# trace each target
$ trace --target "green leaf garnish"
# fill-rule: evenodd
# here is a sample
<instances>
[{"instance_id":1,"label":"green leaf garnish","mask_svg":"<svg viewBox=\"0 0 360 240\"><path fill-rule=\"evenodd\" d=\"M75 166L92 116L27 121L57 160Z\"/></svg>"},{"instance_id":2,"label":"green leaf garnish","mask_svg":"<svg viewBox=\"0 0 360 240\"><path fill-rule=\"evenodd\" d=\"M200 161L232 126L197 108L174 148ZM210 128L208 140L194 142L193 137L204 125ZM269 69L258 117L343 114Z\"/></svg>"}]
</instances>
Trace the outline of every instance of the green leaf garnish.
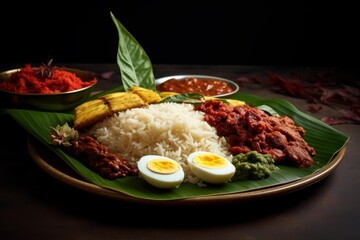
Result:
<instances>
[{"instance_id":1,"label":"green leaf garnish","mask_svg":"<svg viewBox=\"0 0 360 240\"><path fill-rule=\"evenodd\" d=\"M110 12L112 19L115 24L117 28L119 37L119 41L117 55L117 61L120 71L121 75L122 83L124 87L125 91L129 91L131 87L136 86L146 88L150 90L156 91L155 82L155 78L153 72L151 61L144 50L137 41L118 20L113 14L114 13Z\"/></svg>"},{"instance_id":2,"label":"green leaf garnish","mask_svg":"<svg viewBox=\"0 0 360 240\"><path fill-rule=\"evenodd\" d=\"M49 144L56 145L60 145L67 147L72 145L72 142L76 140L79 136L79 135L78 131L68 125L67 121L63 126L58 125L55 127L51 127L51 131L52 130L50 134L51 138L51 140L49 143Z\"/></svg>"},{"instance_id":3,"label":"green leaf garnish","mask_svg":"<svg viewBox=\"0 0 360 240\"><path fill-rule=\"evenodd\" d=\"M187 94L176 94L163 99L163 100L158 103L171 102L178 102L182 103L183 102L187 102L194 103L201 102L201 99L203 99L203 95L201 94L194 93L191 93Z\"/></svg>"},{"instance_id":4,"label":"green leaf garnish","mask_svg":"<svg viewBox=\"0 0 360 240\"><path fill-rule=\"evenodd\" d=\"M53 59L50 59L47 64L44 64L43 62L42 67L44 67L40 69L41 79L42 79L46 78L44 77L51 78L52 74L52 65Z\"/></svg>"}]
</instances>

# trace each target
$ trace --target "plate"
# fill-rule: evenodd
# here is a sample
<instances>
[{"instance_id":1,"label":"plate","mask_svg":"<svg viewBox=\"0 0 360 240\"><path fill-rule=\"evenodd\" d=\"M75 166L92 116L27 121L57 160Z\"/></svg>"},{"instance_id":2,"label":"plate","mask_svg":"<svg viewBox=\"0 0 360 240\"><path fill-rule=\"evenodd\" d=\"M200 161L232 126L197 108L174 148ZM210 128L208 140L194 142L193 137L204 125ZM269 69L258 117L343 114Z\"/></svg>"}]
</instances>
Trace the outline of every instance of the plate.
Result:
<instances>
[{"instance_id":1,"label":"plate","mask_svg":"<svg viewBox=\"0 0 360 240\"><path fill-rule=\"evenodd\" d=\"M195 78L201 80L212 80L224 82L230 87L234 90L228 93L224 93L215 95L210 95L213 97L223 97L231 95L239 91L239 86L234 82L228 79L223 78L214 76L204 75L174 75L172 76L168 76L156 79L155 82L156 86L161 84L171 79L174 79L180 81L186 79Z\"/></svg>"},{"instance_id":2,"label":"plate","mask_svg":"<svg viewBox=\"0 0 360 240\"><path fill-rule=\"evenodd\" d=\"M197 197L175 200L154 200L142 199L134 197L115 191L95 185L86 181L73 170L56 155L48 149L40 142L30 135L27 140L27 145L29 153L36 164L43 170L53 177L69 185L87 192L106 197L118 200L139 203L169 205L177 205L181 206L185 205L220 204L224 204L238 202L243 202L253 200L279 196L303 189L323 179L333 172L341 162L346 152L346 146L340 149L338 153L330 160L328 164L316 172L298 180L275 186L261 189L231 194Z\"/></svg>"},{"instance_id":3,"label":"plate","mask_svg":"<svg viewBox=\"0 0 360 240\"><path fill-rule=\"evenodd\" d=\"M265 107L281 115L286 115L295 120L296 124L303 127L307 131L306 140L318 151L315 159L316 163L311 168L301 170L288 166L281 165L279 170L267 179L257 182L247 180L242 183L232 182L224 186L213 185L203 188L186 182L178 189L171 189L164 191L150 186L136 177L129 177L112 180L103 178L74 158L68 155L58 147L49 145L49 127L73 121L74 116L70 114L16 109L7 109L8 113L38 141L43 145L42 147L30 140L29 147L33 157L45 170L61 180L79 188L99 194L106 195L114 198L140 202L170 204L194 204L207 202L207 204L224 203L234 201L244 201L260 197L274 196L297 190L307 186L323 178L332 172L342 159L345 152L345 146L350 137L315 118L300 111L288 101L283 99L265 99L254 95L237 93L232 96L233 99L245 101L254 106ZM76 172L75 176L69 168ZM98 186L89 185L91 183Z\"/></svg>"}]
</instances>

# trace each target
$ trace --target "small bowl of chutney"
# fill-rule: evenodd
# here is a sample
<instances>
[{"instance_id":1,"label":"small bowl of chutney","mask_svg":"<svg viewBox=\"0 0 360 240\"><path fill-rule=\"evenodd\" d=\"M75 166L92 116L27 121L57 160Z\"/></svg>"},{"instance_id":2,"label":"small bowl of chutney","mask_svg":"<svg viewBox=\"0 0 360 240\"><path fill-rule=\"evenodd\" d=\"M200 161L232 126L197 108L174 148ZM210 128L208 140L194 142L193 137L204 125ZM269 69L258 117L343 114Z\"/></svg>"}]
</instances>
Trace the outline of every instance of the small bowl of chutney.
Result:
<instances>
[{"instance_id":1,"label":"small bowl of chutney","mask_svg":"<svg viewBox=\"0 0 360 240\"><path fill-rule=\"evenodd\" d=\"M239 86L234 82L228 79L223 78L214 76L202 75L174 75L156 79L155 82L157 91L162 92L187 93L196 93L211 97L223 97L231 95L235 93L239 90Z\"/></svg>"}]
</instances>

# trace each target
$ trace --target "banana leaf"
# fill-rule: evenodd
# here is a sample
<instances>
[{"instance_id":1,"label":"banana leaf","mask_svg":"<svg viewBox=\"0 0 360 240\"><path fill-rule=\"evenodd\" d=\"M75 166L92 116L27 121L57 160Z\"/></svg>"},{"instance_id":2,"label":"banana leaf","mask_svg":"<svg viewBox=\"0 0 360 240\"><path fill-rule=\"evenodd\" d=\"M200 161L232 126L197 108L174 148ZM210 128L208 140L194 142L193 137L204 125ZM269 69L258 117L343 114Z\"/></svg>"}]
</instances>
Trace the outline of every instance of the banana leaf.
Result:
<instances>
[{"instance_id":1,"label":"banana leaf","mask_svg":"<svg viewBox=\"0 0 360 240\"><path fill-rule=\"evenodd\" d=\"M281 99L266 99L253 95L236 93L231 98L244 101L251 106L266 106L280 115L286 115L293 119L297 125L304 127L306 134L304 138L316 151L315 162L312 167L305 169L279 165L279 169L271 174L268 178L261 180L250 180L234 181L220 185L210 185L203 187L188 183L182 183L179 188L171 189L159 189L151 186L138 177L134 176L109 180L102 177L81 163L76 159L62 151L60 147L49 144L50 140L50 131L52 127L65 124L67 122L71 126L74 118L73 114L69 113L46 112L18 109L7 109L7 111L17 122L33 136L53 152L86 181L104 188L114 190L138 199L159 200L173 200L227 194L238 193L266 188L288 183L295 181L315 173L325 167L333 158L346 144L349 139L345 134L339 131L315 118L300 111L288 101Z\"/></svg>"},{"instance_id":2,"label":"banana leaf","mask_svg":"<svg viewBox=\"0 0 360 240\"><path fill-rule=\"evenodd\" d=\"M131 87L135 86L144 87L150 90L156 91L155 86L155 78L153 73L152 64L147 54L143 48L131 34L114 15L111 11L110 13L111 17L118 31L119 41L117 55L117 61L122 79L122 83L126 91L129 91Z\"/></svg>"}]
</instances>

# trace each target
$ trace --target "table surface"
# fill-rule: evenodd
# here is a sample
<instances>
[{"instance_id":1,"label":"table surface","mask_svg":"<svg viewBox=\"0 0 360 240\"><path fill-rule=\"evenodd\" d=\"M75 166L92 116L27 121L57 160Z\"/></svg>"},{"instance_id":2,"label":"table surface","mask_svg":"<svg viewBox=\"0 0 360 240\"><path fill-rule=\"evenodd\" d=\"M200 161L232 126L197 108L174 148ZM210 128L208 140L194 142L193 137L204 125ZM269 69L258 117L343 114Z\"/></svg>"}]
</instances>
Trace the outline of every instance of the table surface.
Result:
<instances>
[{"instance_id":1,"label":"table surface","mask_svg":"<svg viewBox=\"0 0 360 240\"><path fill-rule=\"evenodd\" d=\"M39 167L30 156L27 147L28 133L8 115L0 115L3 134L0 141L2 155L0 171L0 239L88 239L186 239L340 239L360 239L360 209L359 205L360 199L359 173L360 167L358 147L360 143L360 125L352 124L341 124L332 126L350 137L345 155L340 163L332 173L320 181L294 192L255 201L216 205L176 206L150 205L111 199L78 189L54 178ZM256 73L263 73L270 70L276 72L308 71L310 68L250 66L153 65L154 74L157 78L165 76L183 74L213 75L234 80ZM121 81L118 67L114 64L69 64L65 66L80 68L99 73L112 72L110 79L100 79L95 91L107 90L119 85ZM249 88L241 87L240 92L249 93L269 98L285 98L302 111L319 118L330 113L325 110L313 114L308 112L307 102L303 99L292 97L263 88Z\"/></svg>"}]
</instances>

